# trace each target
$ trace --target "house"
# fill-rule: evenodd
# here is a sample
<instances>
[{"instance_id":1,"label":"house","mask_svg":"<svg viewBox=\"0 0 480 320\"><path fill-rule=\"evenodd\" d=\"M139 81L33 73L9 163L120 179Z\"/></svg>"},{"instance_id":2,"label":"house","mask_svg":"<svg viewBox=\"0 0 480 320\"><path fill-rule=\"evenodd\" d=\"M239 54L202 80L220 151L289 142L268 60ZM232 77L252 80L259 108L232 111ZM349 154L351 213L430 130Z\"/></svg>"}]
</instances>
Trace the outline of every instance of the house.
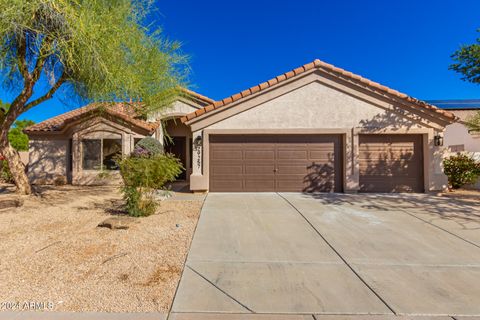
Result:
<instances>
[{"instance_id":1,"label":"house","mask_svg":"<svg viewBox=\"0 0 480 320\"><path fill-rule=\"evenodd\" d=\"M480 132L473 132L468 129L465 123L465 121L473 116L480 111L480 100L474 99L470 100L433 100L428 102L433 104L454 114L454 115L460 119L456 122L447 126L444 135L444 145L452 152L460 152L464 151L469 152L480 152Z\"/></svg>"},{"instance_id":2,"label":"house","mask_svg":"<svg viewBox=\"0 0 480 320\"><path fill-rule=\"evenodd\" d=\"M124 104L119 104L103 113L91 112L89 106L54 118L29 128L27 132L32 139L29 173L33 181L47 182L60 176L73 183L95 183L100 169L114 169L115 165L111 160L113 154L127 153L131 151L136 139L151 135L163 142L159 120L169 117L177 121L163 121L166 130L173 139L173 145L165 146L186 164L187 170L182 178L188 181L192 191L236 192L277 191L328 192L425 192L445 189L447 182L441 166L444 149L441 143L445 128L457 119L452 113L321 61L317 60L217 102L192 92L189 96L179 98L167 113L152 116L146 121L128 115L128 110L117 110Z\"/></svg>"},{"instance_id":3,"label":"house","mask_svg":"<svg viewBox=\"0 0 480 320\"><path fill-rule=\"evenodd\" d=\"M33 184L71 183L78 185L117 183L120 178L114 160L116 156L132 152L136 143L141 139L148 136L153 136L163 144L166 150L175 154L182 162L186 169L180 178L188 180L191 173L191 132L187 126L181 123L179 118L190 112L197 110L213 102L213 100L189 90L184 89L169 108L158 113L149 115L147 119L141 119L135 110L135 105L127 103L94 103L49 119L29 127L23 131L30 137L28 176ZM107 179L101 173L111 173ZM169 139L164 139L165 132L169 135Z\"/></svg>"}]
</instances>

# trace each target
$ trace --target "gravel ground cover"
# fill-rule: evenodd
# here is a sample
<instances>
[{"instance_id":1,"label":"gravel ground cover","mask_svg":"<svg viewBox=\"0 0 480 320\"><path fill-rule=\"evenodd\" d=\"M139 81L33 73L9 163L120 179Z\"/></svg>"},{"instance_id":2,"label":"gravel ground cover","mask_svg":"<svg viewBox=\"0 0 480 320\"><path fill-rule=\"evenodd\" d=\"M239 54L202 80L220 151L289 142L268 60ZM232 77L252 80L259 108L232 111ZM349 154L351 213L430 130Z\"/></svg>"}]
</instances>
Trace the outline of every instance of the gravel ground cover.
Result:
<instances>
[{"instance_id":1,"label":"gravel ground cover","mask_svg":"<svg viewBox=\"0 0 480 320\"><path fill-rule=\"evenodd\" d=\"M157 213L149 217L133 219L127 230L112 230L96 226L109 217L122 214L122 199L117 187L79 187L67 186L43 188L38 196L20 197L13 194L10 186L2 185L0 189L0 199L22 198L25 204L19 208L0 210L0 302L47 302L53 305L52 311L156 312L166 312L170 307L183 268L184 262L200 212L203 199L162 201Z\"/></svg>"}]
</instances>

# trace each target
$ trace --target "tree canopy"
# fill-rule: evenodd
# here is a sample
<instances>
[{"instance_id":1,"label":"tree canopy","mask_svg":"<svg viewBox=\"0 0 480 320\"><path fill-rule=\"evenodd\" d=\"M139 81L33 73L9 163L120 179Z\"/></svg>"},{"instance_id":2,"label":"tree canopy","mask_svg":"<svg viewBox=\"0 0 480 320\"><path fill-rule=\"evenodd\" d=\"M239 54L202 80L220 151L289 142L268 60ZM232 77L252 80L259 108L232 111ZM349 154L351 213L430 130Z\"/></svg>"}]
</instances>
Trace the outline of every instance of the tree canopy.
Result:
<instances>
[{"instance_id":1,"label":"tree canopy","mask_svg":"<svg viewBox=\"0 0 480 320\"><path fill-rule=\"evenodd\" d=\"M463 45L452 55L452 59L456 62L450 66L450 69L455 71L463 75L462 80L478 84L480 84L480 38L477 38L476 43L468 45ZM480 32L480 28L478 31Z\"/></svg>"},{"instance_id":2,"label":"tree canopy","mask_svg":"<svg viewBox=\"0 0 480 320\"><path fill-rule=\"evenodd\" d=\"M66 89L72 89L80 96L93 101L131 100L142 100L146 106L157 107L163 103L162 98L165 93L179 85L184 80L186 59L179 51L179 43L170 41L163 37L159 28L144 27L145 17L150 12L152 1L132 0L0 0L0 67L5 85L10 89L21 91L27 81L36 84L42 74L49 83L52 94L62 85ZM25 111L51 97L51 93L31 101L25 107Z\"/></svg>"},{"instance_id":3,"label":"tree canopy","mask_svg":"<svg viewBox=\"0 0 480 320\"><path fill-rule=\"evenodd\" d=\"M17 120L14 125L9 131L8 136L11 146L18 151L29 151L29 137L22 131L27 127L33 125L35 122L31 120Z\"/></svg>"},{"instance_id":4,"label":"tree canopy","mask_svg":"<svg viewBox=\"0 0 480 320\"><path fill-rule=\"evenodd\" d=\"M477 38L476 43L469 45L463 45L452 55L452 59L456 62L450 66L450 69L455 71L463 75L462 80L470 82L476 84L480 84L480 38ZM478 112L466 120L466 125L470 131L480 132L480 112ZM476 31L480 32L480 29Z\"/></svg>"},{"instance_id":5,"label":"tree canopy","mask_svg":"<svg viewBox=\"0 0 480 320\"><path fill-rule=\"evenodd\" d=\"M181 54L179 42L168 40L154 24L147 24L147 18L151 12L153 0L0 0L0 79L4 87L12 91L15 96L8 109L0 106L0 151L6 159L19 192L26 194L31 193L31 188L18 152L9 143L8 132L20 115L32 108L51 98L59 89L63 90L66 98L79 97L92 101L122 101L143 102L133 104L139 113L145 114L152 109L166 106L176 90L185 80L186 68L186 57Z\"/></svg>"}]
</instances>

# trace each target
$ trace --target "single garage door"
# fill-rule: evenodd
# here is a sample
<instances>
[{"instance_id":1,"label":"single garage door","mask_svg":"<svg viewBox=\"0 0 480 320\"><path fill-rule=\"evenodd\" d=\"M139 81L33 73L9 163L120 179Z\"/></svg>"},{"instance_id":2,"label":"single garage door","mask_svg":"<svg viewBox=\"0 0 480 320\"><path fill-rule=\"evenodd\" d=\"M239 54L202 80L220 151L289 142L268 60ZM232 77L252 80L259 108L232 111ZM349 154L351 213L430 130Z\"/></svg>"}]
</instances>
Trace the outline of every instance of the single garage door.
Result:
<instances>
[{"instance_id":1,"label":"single garage door","mask_svg":"<svg viewBox=\"0 0 480 320\"><path fill-rule=\"evenodd\" d=\"M209 156L209 166L210 192L243 192L258 191L269 192L273 191L310 192L342 192L342 170L343 166L342 153L342 135L337 135L210 135Z\"/></svg>"},{"instance_id":2,"label":"single garage door","mask_svg":"<svg viewBox=\"0 0 480 320\"><path fill-rule=\"evenodd\" d=\"M423 144L422 135L405 135L401 134L391 135L373 135L359 135L359 142L360 192L424 192L423 164Z\"/></svg>"}]
</instances>

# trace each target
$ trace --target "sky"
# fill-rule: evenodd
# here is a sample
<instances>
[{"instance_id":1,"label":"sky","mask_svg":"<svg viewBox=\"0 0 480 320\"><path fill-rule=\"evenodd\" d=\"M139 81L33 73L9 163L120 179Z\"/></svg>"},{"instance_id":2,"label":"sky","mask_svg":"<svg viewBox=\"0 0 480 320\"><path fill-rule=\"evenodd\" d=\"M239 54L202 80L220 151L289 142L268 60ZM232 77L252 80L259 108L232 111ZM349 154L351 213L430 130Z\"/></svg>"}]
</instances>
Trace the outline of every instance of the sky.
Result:
<instances>
[{"instance_id":1,"label":"sky","mask_svg":"<svg viewBox=\"0 0 480 320\"><path fill-rule=\"evenodd\" d=\"M400 1L384 0L329 0L246 0L236 1L202 0L158 0L152 20L163 28L165 36L183 43L183 52L189 55L191 72L189 78L190 88L213 99L221 99L295 68L317 58L423 100L454 99L480 99L480 86L461 81L461 76L448 69L452 61L450 56L460 45L473 43L480 34L476 32L480 25L480 0L404 0ZM22 116L37 122L80 106L70 102L66 104L55 98L38 106ZM11 97L8 93L0 92L0 99L8 101Z\"/></svg>"}]
</instances>

